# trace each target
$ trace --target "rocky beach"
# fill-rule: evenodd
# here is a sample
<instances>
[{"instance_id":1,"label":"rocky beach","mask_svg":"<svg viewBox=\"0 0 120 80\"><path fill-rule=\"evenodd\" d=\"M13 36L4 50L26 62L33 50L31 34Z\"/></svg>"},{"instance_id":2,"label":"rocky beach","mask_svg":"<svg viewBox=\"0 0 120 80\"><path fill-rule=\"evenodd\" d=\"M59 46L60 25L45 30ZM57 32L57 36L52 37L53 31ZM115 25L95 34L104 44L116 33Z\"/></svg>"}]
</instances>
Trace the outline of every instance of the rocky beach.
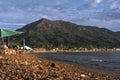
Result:
<instances>
[{"instance_id":1,"label":"rocky beach","mask_svg":"<svg viewBox=\"0 0 120 80\"><path fill-rule=\"evenodd\" d=\"M36 56L32 54L12 54L10 55L0 55L0 80L120 80L120 77L112 76L106 74L98 73L90 71L86 70L88 69L84 69L77 67L76 67L72 65L56 61L49 60L45 59L39 58Z\"/></svg>"}]
</instances>

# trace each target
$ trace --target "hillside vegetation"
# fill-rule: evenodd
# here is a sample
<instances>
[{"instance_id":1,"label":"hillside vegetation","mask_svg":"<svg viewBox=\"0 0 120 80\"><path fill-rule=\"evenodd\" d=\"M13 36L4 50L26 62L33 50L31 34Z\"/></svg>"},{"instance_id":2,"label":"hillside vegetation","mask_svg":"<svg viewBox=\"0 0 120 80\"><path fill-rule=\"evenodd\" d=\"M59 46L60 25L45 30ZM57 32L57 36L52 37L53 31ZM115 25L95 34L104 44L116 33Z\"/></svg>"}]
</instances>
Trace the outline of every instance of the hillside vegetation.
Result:
<instances>
[{"instance_id":1,"label":"hillside vegetation","mask_svg":"<svg viewBox=\"0 0 120 80\"><path fill-rule=\"evenodd\" d=\"M73 23L60 20L53 21L43 18L43 19L36 21L32 23L28 24L25 26L17 30L19 31L23 31L24 33L20 35L15 36L14 41L18 41L18 42L24 39L26 40L26 44L33 47L43 47L47 46L52 47L56 47L65 46L70 48L71 47L87 47L89 46L101 48L102 47L110 47L108 48L116 47L120 47L120 32L114 32L104 28L100 28L92 26L88 26L78 25Z\"/></svg>"}]
</instances>

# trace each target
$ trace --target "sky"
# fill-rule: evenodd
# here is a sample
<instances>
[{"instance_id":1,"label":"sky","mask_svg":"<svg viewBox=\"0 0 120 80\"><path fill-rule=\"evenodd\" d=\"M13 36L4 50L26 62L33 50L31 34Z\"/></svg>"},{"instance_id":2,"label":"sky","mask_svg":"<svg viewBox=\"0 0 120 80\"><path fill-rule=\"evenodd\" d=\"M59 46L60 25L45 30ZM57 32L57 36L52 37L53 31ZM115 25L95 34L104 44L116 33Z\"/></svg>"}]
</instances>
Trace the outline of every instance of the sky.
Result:
<instances>
[{"instance_id":1,"label":"sky","mask_svg":"<svg viewBox=\"0 0 120 80\"><path fill-rule=\"evenodd\" d=\"M30 23L41 19L42 18L46 18L52 20L63 20L75 23L81 25L86 25L97 26L101 28L106 28L115 31L120 31L120 0L0 0L0 28L15 30L24 26L25 25Z\"/></svg>"}]
</instances>

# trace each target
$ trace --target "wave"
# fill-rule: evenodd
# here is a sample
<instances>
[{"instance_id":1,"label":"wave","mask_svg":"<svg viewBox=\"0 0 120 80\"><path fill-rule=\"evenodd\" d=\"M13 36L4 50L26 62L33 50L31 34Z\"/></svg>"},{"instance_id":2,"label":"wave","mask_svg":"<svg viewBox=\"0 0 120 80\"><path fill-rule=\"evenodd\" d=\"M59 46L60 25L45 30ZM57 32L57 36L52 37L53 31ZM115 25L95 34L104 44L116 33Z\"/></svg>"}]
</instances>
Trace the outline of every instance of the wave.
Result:
<instances>
[{"instance_id":1,"label":"wave","mask_svg":"<svg viewBox=\"0 0 120 80\"><path fill-rule=\"evenodd\" d=\"M91 61L98 62L104 62L104 60L100 59L91 59Z\"/></svg>"}]
</instances>

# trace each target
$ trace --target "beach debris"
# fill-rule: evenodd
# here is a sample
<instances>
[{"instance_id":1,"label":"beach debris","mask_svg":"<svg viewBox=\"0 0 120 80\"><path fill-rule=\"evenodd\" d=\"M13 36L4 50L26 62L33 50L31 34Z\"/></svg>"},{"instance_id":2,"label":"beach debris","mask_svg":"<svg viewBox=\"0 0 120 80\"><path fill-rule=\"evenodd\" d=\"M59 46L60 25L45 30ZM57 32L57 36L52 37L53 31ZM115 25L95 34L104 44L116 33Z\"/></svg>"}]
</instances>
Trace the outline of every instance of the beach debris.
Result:
<instances>
[{"instance_id":1,"label":"beach debris","mask_svg":"<svg viewBox=\"0 0 120 80\"><path fill-rule=\"evenodd\" d=\"M55 67L55 63L51 63L50 67L51 65L51 67Z\"/></svg>"}]
</instances>

